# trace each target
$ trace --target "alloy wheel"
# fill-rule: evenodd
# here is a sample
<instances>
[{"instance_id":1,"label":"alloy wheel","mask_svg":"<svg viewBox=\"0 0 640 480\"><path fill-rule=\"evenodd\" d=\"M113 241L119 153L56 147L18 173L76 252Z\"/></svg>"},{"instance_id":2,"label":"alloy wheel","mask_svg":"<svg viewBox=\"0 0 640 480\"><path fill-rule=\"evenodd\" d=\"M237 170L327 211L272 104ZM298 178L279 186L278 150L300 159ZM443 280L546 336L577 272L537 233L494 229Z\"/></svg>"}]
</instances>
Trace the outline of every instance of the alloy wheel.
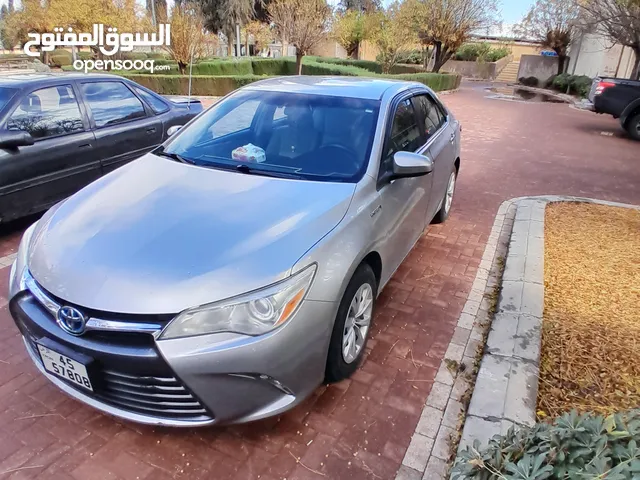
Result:
<instances>
[{"instance_id":1,"label":"alloy wheel","mask_svg":"<svg viewBox=\"0 0 640 480\"><path fill-rule=\"evenodd\" d=\"M357 291L352 300L348 311L343 333L342 349L342 353L344 361L349 364L356 360L360 354L366 340L369 327L371 322L373 307L373 291L370 284L364 283Z\"/></svg>"},{"instance_id":2,"label":"alloy wheel","mask_svg":"<svg viewBox=\"0 0 640 480\"><path fill-rule=\"evenodd\" d=\"M455 190L456 176L455 172L452 172L448 183L445 200L445 212L448 213L451 207Z\"/></svg>"}]
</instances>

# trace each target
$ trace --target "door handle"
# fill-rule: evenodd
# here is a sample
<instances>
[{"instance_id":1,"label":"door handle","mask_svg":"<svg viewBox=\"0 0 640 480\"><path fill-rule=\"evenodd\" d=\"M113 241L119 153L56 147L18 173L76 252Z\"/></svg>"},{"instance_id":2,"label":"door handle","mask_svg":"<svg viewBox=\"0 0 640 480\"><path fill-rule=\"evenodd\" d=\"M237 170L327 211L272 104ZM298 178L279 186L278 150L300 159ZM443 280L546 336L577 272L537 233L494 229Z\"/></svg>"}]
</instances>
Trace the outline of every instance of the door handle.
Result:
<instances>
[{"instance_id":1,"label":"door handle","mask_svg":"<svg viewBox=\"0 0 640 480\"><path fill-rule=\"evenodd\" d=\"M91 146L90 142L85 144L80 144L78 148L90 148Z\"/></svg>"},{"instance_id":2,"label":"door handle","mask_svg":"<svg viewBox=\"0 0 640 480\"><path fill-rule=\"evenodd\" d=\"M456 142L455 141L456 136L455 133L452 133L450 137L450 142L452 143Z\"/></svg>"},{"instance_id":3,"label":"door handle","mask_svg":"<svg viewBox=\"0 0 640 480\"><path fill-rule=\"evenodd\" d=\"M152 134L150 133L155 133L156 129L155 127L151 127L146 129L147 133Z\"/></svg>"}]
</instances>

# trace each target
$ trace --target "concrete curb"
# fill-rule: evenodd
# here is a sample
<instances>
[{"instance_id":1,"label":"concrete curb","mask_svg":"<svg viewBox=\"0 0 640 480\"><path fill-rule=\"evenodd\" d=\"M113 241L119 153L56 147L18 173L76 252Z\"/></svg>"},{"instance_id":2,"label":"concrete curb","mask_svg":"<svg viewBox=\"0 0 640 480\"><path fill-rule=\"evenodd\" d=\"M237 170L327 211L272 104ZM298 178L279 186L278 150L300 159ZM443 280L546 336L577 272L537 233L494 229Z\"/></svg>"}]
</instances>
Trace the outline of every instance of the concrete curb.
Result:
<instances>
[{"instance_id":1,"label":"concrete curb","mask_svg":"<svg viewBox=\"0 0 640 480\"><path fill-rule=\"evenodd\" d=\"M536 406L538 386L541 334L544 303L544 219L546 204L553 202L572 202L591 203L626 208L640 209L638 206L571 196L541 196L513 199L516 210L503 277L501 293L474 388L458 450L458 453L478 439L483 446L496 434L504 434L510 426L532 426L536 421Z\"/></svg>"},{"instance_id":2,"label":"concrete curb","mask_svg":"<svg viewBox=\"0 0 640 480\"><path fill-rule=\"evenodd\" d=\"M485 444L496 434L504 433L512 425L530 425L534 423L544 294L544 214L547 202L580 202L639 209L638 206L579 197L550 195L535 197L519 197L503 202L499 209L472 287L422 413L395 480L438 480L446 478L452 449L459 421L465 413L463 402L472 382L467 373L473 370L478 349L485 347L457 452L477 439ZM493 321L490 314L490 298L502 279L502 290ZM481 344L490 324L486 347ZM447 365L458 364L463 367L453 371ZM506 259L503 274L500 258Z\"/></svg>"}]
</instances>

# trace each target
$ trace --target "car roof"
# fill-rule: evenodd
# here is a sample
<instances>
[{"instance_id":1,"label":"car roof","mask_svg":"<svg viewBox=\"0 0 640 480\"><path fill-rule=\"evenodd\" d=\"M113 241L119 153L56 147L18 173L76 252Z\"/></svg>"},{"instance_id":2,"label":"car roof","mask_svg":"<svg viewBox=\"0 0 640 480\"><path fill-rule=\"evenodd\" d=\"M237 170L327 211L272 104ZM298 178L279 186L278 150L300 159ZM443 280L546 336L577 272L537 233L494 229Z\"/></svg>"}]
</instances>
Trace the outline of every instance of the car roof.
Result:
<instances>
[{"instance_id":1,"label":"car roof","mask_svg":"<svg viewBox=\"0 0 640 480\"><path fill-rule=\"evenodd\" d=\"M325 95L364 99L379 100L389 90L395 93L409 88L426 87L422 84L417 82L411 82L381 78L340 76L284 76L263 80L250 84L243 88L252 90L280 92Z\"/></svg>"},{"instance_id":2,"label":"car roof","mask_svg":"<svg viewBox=\"0 0 640 480\"><path fill-rule=\"evenodd\" d=\"M44 86L56 83L62 79L69 80L101 80L112 79L127 80L122 77L116 75L102 74L92 74L72 73L39 73L17 74L9 75L0 77L0 87L19 88L29 87L35 84Z\"/></svg>"}]
</instances>

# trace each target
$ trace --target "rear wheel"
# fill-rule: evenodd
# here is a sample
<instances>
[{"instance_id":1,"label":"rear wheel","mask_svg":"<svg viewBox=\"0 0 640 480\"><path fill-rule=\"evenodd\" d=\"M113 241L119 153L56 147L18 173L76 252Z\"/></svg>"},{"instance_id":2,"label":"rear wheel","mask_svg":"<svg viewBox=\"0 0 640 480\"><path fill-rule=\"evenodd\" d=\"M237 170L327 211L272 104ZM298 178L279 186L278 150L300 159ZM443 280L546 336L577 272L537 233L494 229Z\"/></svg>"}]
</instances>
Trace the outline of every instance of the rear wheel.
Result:
<instances>
[{"instance_id":1,"label":"rear wheel","mask_svg":"<svg viewBox=\"0 0 640 480\"><path fill-rule=\"evenodd\" d=\"M627 122L627 131L631 137L636 140L640 140L640 112L631 117Z\"/></svg>"},{"instance_id":2,"label":"rear wheel","mask_svg":"<svg viewBox=\"0 0 640 480\"><path fill-rule=\"evenodd\" d=\"M340 303L330 342L325 375L326 382L336 382L347 378L353 374L362 360L372 319L377 290L377 283L372 268L364 262L357 269L347 287Z\"/></svg>"},{"instance_id":3,"label":"rear wheel","mask_svg":"<svg viewBox=\"0 0 640 480\"><path fill-rule=\"evenodd\" d=\"M450 175L444 197L443 197L440 210L437 212L432 222L436 224L442 223L448 219L450 213L454 195L457 177L457 172L455 168Z\"/></svg>"}]
</instances>

